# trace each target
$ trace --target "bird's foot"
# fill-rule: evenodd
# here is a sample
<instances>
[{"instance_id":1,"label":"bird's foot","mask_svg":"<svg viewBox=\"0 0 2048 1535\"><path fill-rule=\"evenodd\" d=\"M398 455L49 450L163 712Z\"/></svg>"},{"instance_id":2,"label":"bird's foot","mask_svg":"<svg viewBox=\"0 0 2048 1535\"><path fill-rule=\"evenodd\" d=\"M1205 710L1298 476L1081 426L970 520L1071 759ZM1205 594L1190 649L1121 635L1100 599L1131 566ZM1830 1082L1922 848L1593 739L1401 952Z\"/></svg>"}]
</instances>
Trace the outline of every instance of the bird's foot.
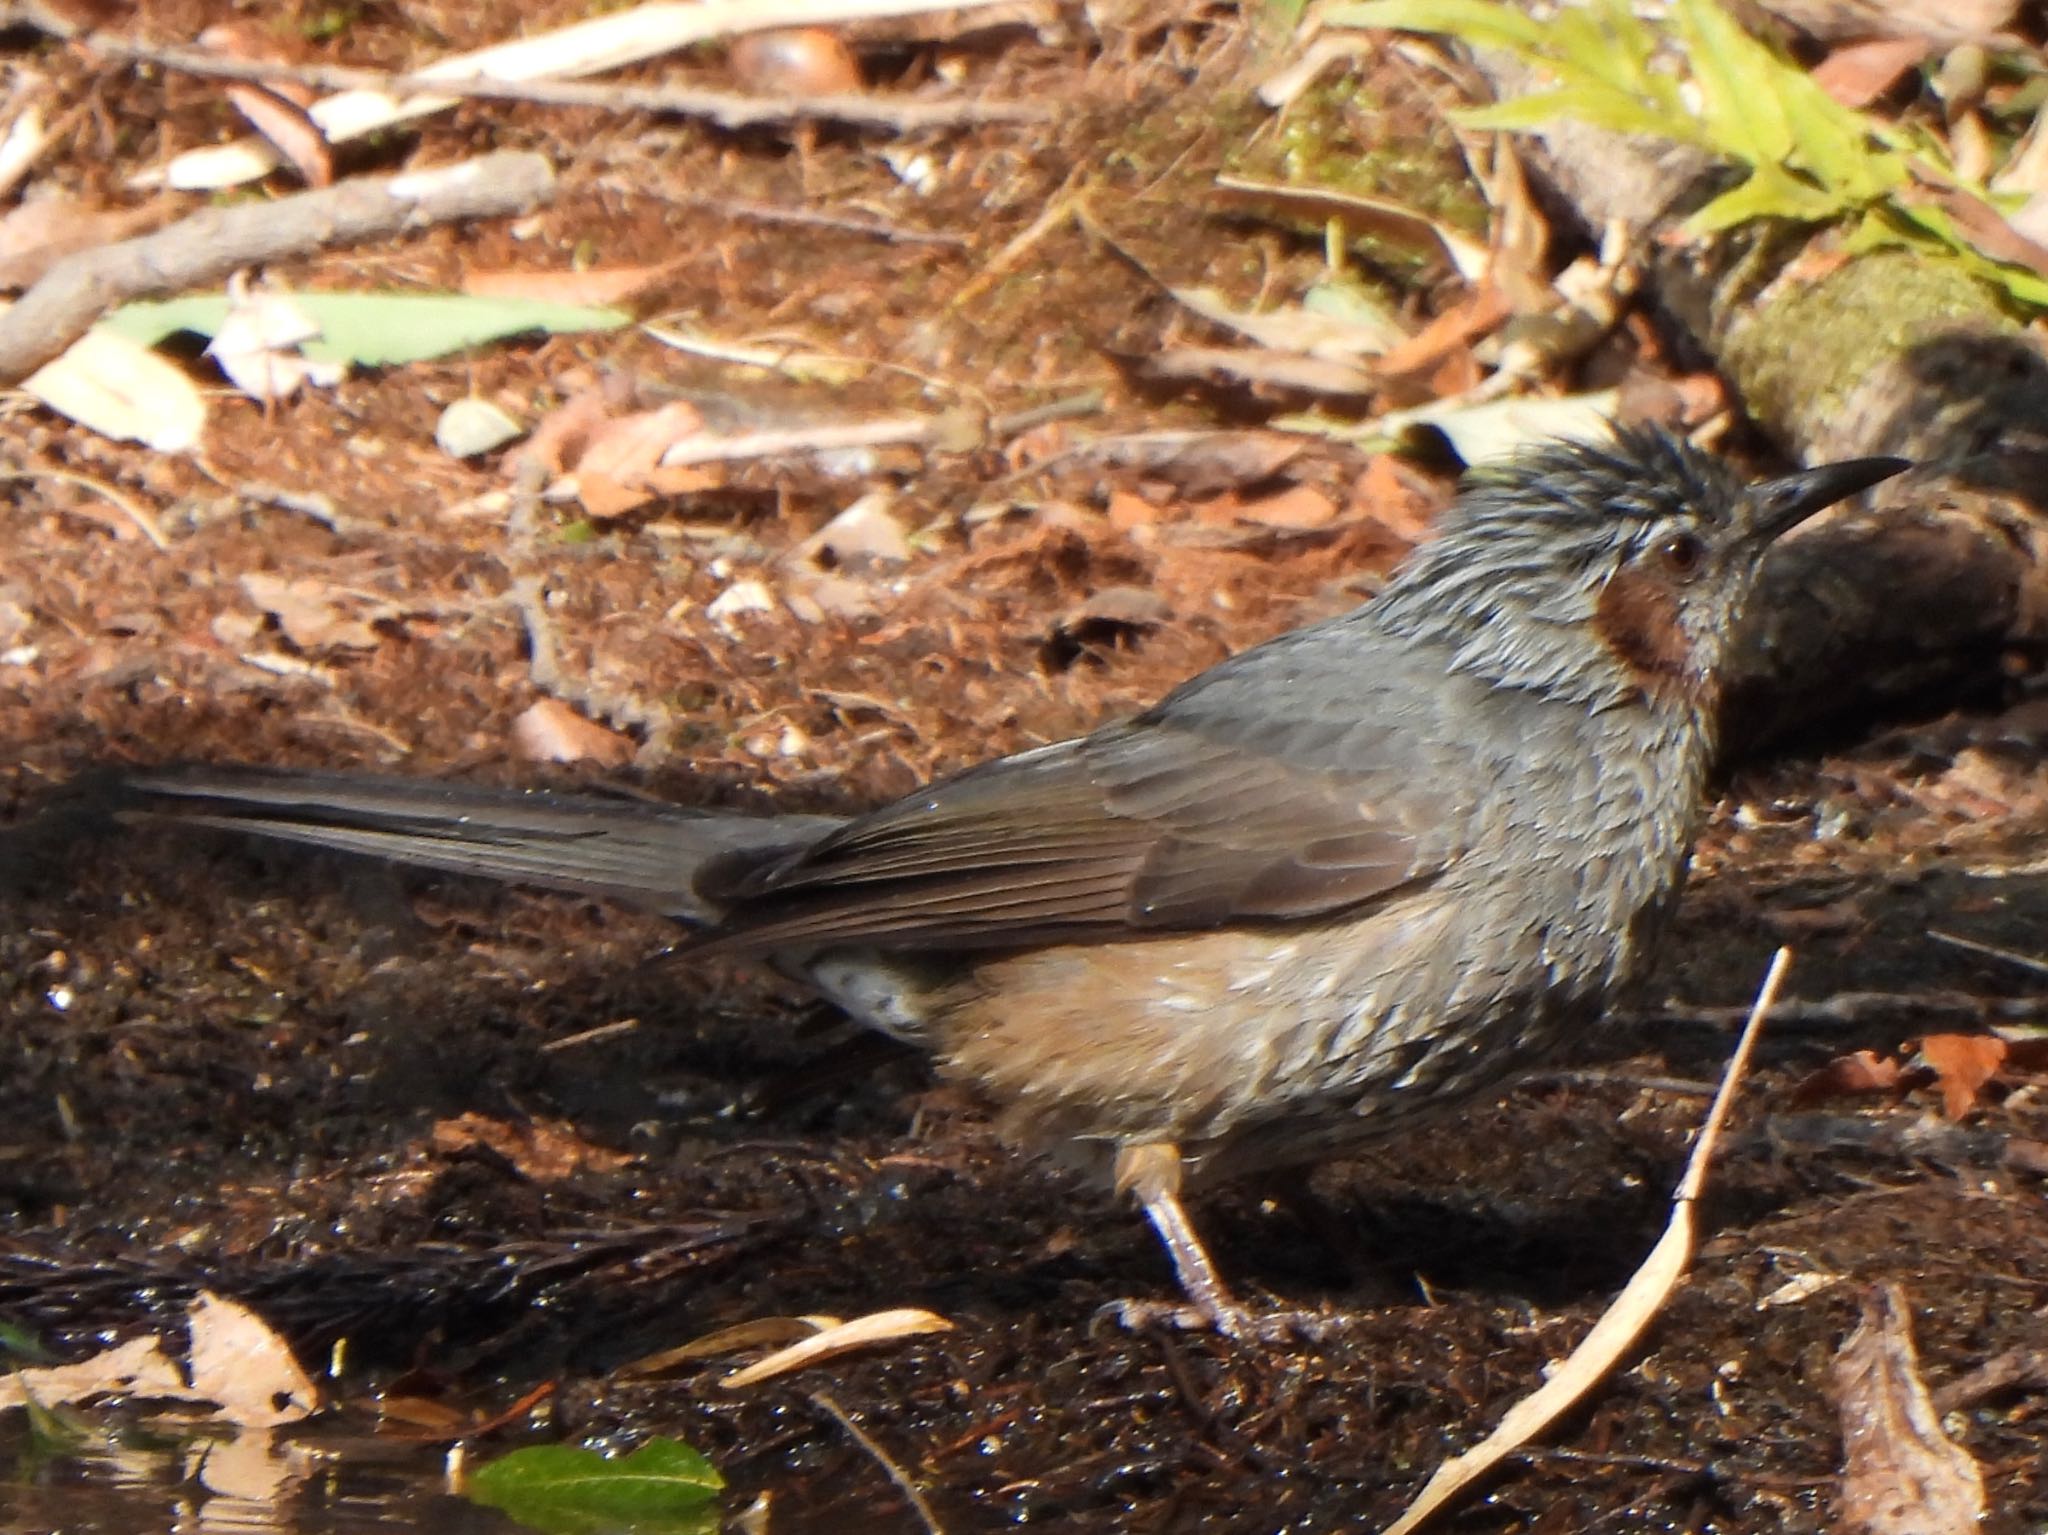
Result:
<instances>
[{"instance_id":1,"label":"bird's foot","mask_svg":"<svg viewBox=\"0 0 2048 1535\"><path fill-rule=\"evenodd\" d=\"M1128 1299L1105 1306L1099 1316L1128 1332L1163 1330L1186 1332L1212 1332L1238 1343L1280 1347L1329 1341L1344 1329L1349 1319L1341 1312L1295 1309L1263 1309L1232 1301L1214 1305L1135 1299Z\"/></svg>"}]
</instances>

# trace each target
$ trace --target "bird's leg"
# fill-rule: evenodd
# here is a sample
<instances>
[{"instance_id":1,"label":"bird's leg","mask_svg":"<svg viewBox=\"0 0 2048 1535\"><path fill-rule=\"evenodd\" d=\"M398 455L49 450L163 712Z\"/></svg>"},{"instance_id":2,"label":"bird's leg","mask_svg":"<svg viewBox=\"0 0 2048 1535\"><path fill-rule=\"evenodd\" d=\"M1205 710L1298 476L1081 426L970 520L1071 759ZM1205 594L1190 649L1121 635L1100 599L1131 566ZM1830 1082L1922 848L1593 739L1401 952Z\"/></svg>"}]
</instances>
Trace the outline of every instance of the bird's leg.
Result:
<instances>
[{"instance_id":1,"label":"bird's leg","mask_svg":"<svg viewBox=\"0 0 2048 1535\"><path fill-rule=\"evenodd\" d=\"M1120 1148L1115 1165L1116 1190L1135 1195L1166 1248L1182 1290L1192 1304L1182 1307L1128 1300L1115 1309L1121 1323L1134 1328L1161 1322L1184 1328L1206 1328L1240 1341L1279 1342L1317 1336L1329 1329L1332 1318L1304 1313L1256 1311L1233 1298L1193 1225L1180 1196L1183 1165L1179 1147L1170 1141L1130 1144Z\"/></svg>"},{"instance_id":2,"label":"bird's leg","mask_svg":"<svg viewBox=\"0 0 2048 1535\"><path fill-rule=\"evenodd\" d=\"M1119 1150L1114 1173L1117 1192L1134 1194L1165 1246L1183 1292L1203 1316L1220 1331L1231 1332L1224 1319L1238 1317L1243 1310L1230 1295L1192 1223L1180 1196L1182 1157L1178 1146L1170 1141L1127 1145Z\"/></svg>"}]
</instances>

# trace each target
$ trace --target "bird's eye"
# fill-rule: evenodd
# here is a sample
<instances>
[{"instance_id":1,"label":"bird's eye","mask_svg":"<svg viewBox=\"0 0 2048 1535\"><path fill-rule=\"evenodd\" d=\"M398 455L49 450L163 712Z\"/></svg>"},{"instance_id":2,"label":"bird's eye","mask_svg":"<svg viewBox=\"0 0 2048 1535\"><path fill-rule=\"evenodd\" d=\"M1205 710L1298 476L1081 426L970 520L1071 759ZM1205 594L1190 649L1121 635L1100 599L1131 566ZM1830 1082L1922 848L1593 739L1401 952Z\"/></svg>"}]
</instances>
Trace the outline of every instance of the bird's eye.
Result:
<instances>
[{"instance_id":1,"label":"bird's eye","mask_svg":"<svg viewBox=\"0 0 2048 1535\"><path fill-rule=\"evenodd\" d=\"M1692 534L1676 533L1666 537L1658 543L1655 549L1656 558L1667 572L1680 579L1690 579L1698 573L1704 563L1705 551L1702 542Z\"/></svg>"}]
</instances>

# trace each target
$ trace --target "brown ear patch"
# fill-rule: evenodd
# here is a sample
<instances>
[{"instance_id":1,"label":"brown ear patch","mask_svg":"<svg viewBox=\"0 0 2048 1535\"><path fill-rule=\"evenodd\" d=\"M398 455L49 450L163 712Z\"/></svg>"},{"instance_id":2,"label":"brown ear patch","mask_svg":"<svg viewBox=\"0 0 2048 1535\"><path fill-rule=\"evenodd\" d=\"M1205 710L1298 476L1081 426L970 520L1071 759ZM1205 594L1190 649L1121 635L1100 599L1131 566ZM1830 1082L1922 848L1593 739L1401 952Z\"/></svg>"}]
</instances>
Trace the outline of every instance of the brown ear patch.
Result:
<instances>
[{"instance_id":1,"label":"brown ear patch","mask_svg":"<svg viewBox=\"0 0 2048 1535\"><path fill-rule=\"evenodd\" d=\"M1622 569L1607 584L1597 601L1593 627L1601 640L1646 689L1662 689L1684 681L1692 672L1690 646L1679 620L1679 597L1669 584L1632 567Z\"/></svg>"}]
</instances>

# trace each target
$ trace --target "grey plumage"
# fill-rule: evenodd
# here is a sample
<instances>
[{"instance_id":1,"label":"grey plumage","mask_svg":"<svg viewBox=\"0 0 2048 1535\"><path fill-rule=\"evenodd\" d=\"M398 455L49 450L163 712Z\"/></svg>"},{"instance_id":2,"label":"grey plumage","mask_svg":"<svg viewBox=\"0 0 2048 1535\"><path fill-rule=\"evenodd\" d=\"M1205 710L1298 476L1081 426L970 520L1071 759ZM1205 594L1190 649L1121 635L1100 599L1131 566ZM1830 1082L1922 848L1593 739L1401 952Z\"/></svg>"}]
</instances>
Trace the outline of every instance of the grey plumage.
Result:
<instances>
[{"instance_id":1,"label":"grey plumage","mask_svg":"<svg viewBox=\"0 0 2048 1535\"><path fill-rule=\"evenodd\" d=\"M140 781L164 809L205 822L450 869L618 895L691 922L697 946L761 950L869 1023L921 1043L996 1099L1021 1135L1110 1151L1167 1239L1191 1294L1220 1320L1234 1313L1176 1203L1181 1169L1209 1177L1329 1155L1490 1084L1550 1052L1640 972L1682 876L1714 747L1720 670L1770 539L1806 515L1905 467L1866 459L1748 488L1724 462L1659 432L1632 431L1605 447L1556 445L1471 484L1380 597L1353 612L1276 638L1193 678L1148 712L1080 738L991 762L854 819L709 815L634 802L267 773L190 772Z\"/></svg>"}]
</instances>

